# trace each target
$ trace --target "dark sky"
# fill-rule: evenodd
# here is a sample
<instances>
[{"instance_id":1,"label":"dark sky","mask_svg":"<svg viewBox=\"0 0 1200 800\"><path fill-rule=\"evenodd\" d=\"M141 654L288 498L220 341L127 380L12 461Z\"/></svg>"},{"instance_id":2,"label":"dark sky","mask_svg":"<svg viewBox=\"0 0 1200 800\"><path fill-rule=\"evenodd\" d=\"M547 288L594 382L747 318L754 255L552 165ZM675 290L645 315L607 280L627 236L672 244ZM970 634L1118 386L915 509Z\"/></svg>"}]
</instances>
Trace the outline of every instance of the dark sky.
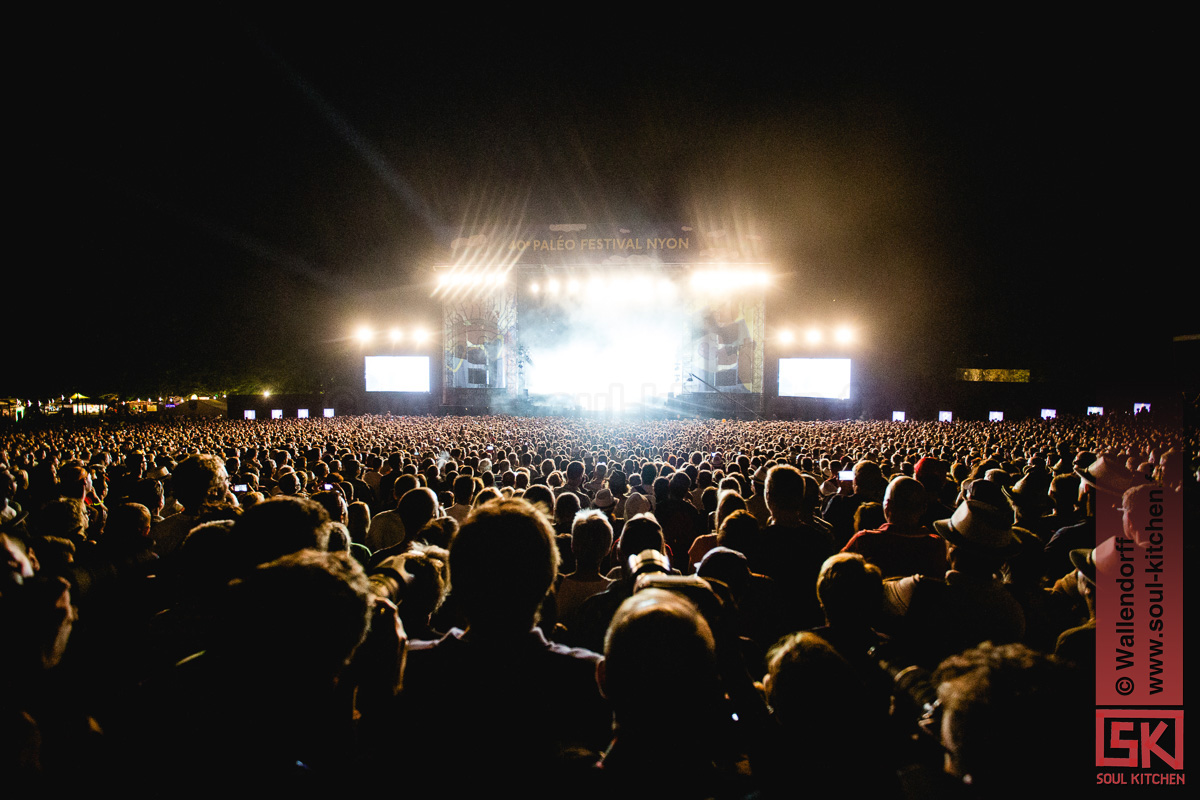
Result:
<instances>
[{"instance_id":1,"label":"dark sky","mask_svg":"<svg viewBox=\"0 0 1200 800\"><path fill-rule=\"evenodd\" d=\"M145 392L262 379L308 388L358 359L344 338L358 320L438 322L428 302L430 270L462 227L498 218L550 222L670 221L753 226L768 233L783 292L772 302L774 316L855 322L874 356L907 375L941 375L952 366L1024 367L1096 373L1115 356L1127 359L1198 327L1183 281L1195 258L1177 248L1193 171L1183 149L1182 49L1130 42L1131 30L994 24L966 39L893 29L837 36L764 29L691 31L671 26L565 22L545 29L504 21L404 27L369 19L280 24L239 19L135 21L102 17L47 38L16 94L21 147L14 153L23 205L7 299L16 352L0 393Z\"/></svg>"}]
</instances>

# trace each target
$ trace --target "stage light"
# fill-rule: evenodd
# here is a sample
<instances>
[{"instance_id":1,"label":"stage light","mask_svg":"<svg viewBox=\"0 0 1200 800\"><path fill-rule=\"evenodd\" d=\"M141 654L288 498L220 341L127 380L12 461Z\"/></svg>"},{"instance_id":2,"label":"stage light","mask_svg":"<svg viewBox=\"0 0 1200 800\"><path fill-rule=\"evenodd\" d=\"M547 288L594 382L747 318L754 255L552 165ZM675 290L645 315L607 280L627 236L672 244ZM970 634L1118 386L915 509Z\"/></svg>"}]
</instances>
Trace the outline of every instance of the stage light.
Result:
<instances>
[{"instance_id":1,"label":"stage light","mask_svg":"<svg viewBox=\"0 0 1200 800\"><path fill-rule=\"evenodd\" d=\"M659 280L658 285L659 292L666 297L673 297L676 293L677 289L674 283L669 279L663 278Z\"/></svg>"},{"instance_id":2,"label":"stage light","mask_svg":"<svg viewBox=\"0 0 1200 800\"><path fill-rule=\"evenodd\" d=\"M554 294L558 292L560 288L559 282L555 279L551 279L547 281L547 291L552 294Z\"/></svg>"},{"instance_id":3,"label":"stage light","mask_svg":"<svg viewBox=\"0 0 1200 800\"><path fill-rule=\"evenodd\" d=\"M849 328L844 326L839 328L835 332L835 338L837 342L845 344L851 342L853 339L853 331Z\"/></svg>"},{"instance_id":4,"label":"stage light","mask_svg":"<svg viewBox=\"0 0 1200 800\"><path fill-rule=\"evenodd\" d=\"M403 337L401 330L397 328L393 328L389 335L391 342L395 343L400 341Z\"/></svg>"},{"instance_id":5,"label":"stage light","mask_svg":"<svg viewBox=\"0 0 1200 800\"><path fill-rule=\"evenodd\" d=\"M567 284L567 294L574 294L578 293L580 286L579 282L574 279L570 279Z\"/></svg>"},{"instance_id":6,"label":"stage light","mask_svg":"<svg viewBox=\"0 0 1200 800\"><path fill-rule=\"evenodd\" d=\"M740 269L715 269L693 272L690 277L690 285L693 291L703 292L722 293L752 287L765 287L769 282L769 275L765 272Z\"/></svg>"},{"instance_id":7,"label":"stage light","mask_svg":"<svg viewBox=\"0 0 1200 800\"><path fill-rule=\"evenodd\" d=\"M370 328L363 326L358 329L356 333L356 337L361 344L367 344L373 339L373 333Z\"/></svg>"},{"instance_id":8,"label":"stage light","mask_svg":"<svg viewBox=\"0 0 1200 800\"><path fill-rule=\"evenodd\" d=\"M271 393L270 390L264 390L263 393L263 398L270 397Z\"/></svg>"},{"instance_id":9,"label":"stage light","mask_svg":"<svg viewBox=\"0 0 1200 800\"><path fill-rule=\"evenodd\" d=\"M540 285L536 282L530 283L530 292L533 294L538 294L540 291Z\"/></svg>"},{"instance_id":10,"label":"stage light","mask_svg":"<svg viewBox=\"0 0 1200 800\"><path fill-rule=\"evenodd\" d=\"M784 344L789 344L793 343L794 339L794 334L789 330L785 330L780 332L779 337L780 342Z\"/></svg>"},{"instance_id":11,"label":"stage light","mask_svg":"<svg viewBox=\"0 0 1200 800\"><path fill-rule=\"evenodd\" d=\"M418 344L422 344L428 340L429 336L428 332L423 329L416 329L413 334L414 339Z\"/></svg>"},{"instance_id":12,"label":"stage light","mask_svg":"<svg viewBox=\"0 0 1200 800\"><path fill-rule=\"evenodd\" d=\"M813 328L808 330L805 337L807 342L811 344L817 344L821 342L823 337L822 333L819 329Z\"/></svg>"}]
</instances>

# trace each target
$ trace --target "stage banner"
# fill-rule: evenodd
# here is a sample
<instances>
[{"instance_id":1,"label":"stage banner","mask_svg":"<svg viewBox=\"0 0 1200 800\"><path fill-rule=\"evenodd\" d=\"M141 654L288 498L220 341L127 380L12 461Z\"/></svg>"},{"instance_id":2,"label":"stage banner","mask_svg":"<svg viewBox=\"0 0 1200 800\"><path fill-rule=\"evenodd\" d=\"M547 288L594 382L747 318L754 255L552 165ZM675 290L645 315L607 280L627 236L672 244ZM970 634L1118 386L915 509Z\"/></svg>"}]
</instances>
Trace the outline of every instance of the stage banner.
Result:
<instances>
[{"instance_id":1,"label":"stage banner","mask_svg":"<svg viewBox=\"0 0 1200 800\"><path fill-rule=\"evenodd\" d=\"M479 389L502 390L507 394L515 395L517 388L516 372L517 368L516 338L517 332L517 312L514 293L510 290L444 303L443 345L444 349L443 402L451 403L450 392L455 389Z\"/></svg>"}]
</instances>

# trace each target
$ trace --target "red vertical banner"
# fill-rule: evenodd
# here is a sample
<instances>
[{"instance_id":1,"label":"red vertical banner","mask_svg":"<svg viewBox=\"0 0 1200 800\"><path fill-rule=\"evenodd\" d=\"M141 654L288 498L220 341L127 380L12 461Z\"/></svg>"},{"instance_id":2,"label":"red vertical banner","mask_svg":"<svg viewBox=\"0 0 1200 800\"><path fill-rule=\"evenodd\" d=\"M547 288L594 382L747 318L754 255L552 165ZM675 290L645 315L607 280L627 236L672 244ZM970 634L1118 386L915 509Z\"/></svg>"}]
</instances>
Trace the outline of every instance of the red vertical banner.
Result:
<instances>
[{"instance_id":1,"label":"red vertical banner","mask_svg":"<svg viewBox=\"0 0 1200 800\"><path fill-rule=\"evenodd\" d=\"M1097 706L1096 767L1122 770L1130 783L1139 783L1141 778L1177 772L1183 769L1184 592L1182 460L1166 459L1166 473L1151 483L1137 477L1132 487L1124 490L1117 481L1097 480L1097 546L1092 555L1096 566L1096 702Z\"/></svg>"}]
</instances>

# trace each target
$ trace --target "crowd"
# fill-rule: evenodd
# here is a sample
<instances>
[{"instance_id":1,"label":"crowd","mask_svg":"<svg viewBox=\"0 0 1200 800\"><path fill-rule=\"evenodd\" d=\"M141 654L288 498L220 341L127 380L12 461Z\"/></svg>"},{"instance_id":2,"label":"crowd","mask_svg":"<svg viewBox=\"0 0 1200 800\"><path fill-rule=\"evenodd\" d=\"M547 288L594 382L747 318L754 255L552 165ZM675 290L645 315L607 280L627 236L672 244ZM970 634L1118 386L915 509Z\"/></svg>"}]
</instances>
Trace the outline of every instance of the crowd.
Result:
<instances>
[{"instance_id":1,"label":"crowd","mask_svg":"<svg viewBox=\"0 0 1200 800\"><path fill-rule=\"evenodd\" d=\"M774 797L837 788L912 796L1006 796L1020 787L1012 765L1044 749L1077 786L1092 746L1097 519L1116 514L1135 527L1155 486L1192 505L1197 488L1196 448L1185 431L1143 418L1104 417L983 423L664 421L619 423L563 418L370 416L288 421L81 421L0 428L0 540L7 560L0 581L4 692L0 705L0 751L9 785L53 790L110 785L141 793L256 787L306 791L383 787L464 796L507 790L530 796Z\"/></svg>"}]
</instances>

